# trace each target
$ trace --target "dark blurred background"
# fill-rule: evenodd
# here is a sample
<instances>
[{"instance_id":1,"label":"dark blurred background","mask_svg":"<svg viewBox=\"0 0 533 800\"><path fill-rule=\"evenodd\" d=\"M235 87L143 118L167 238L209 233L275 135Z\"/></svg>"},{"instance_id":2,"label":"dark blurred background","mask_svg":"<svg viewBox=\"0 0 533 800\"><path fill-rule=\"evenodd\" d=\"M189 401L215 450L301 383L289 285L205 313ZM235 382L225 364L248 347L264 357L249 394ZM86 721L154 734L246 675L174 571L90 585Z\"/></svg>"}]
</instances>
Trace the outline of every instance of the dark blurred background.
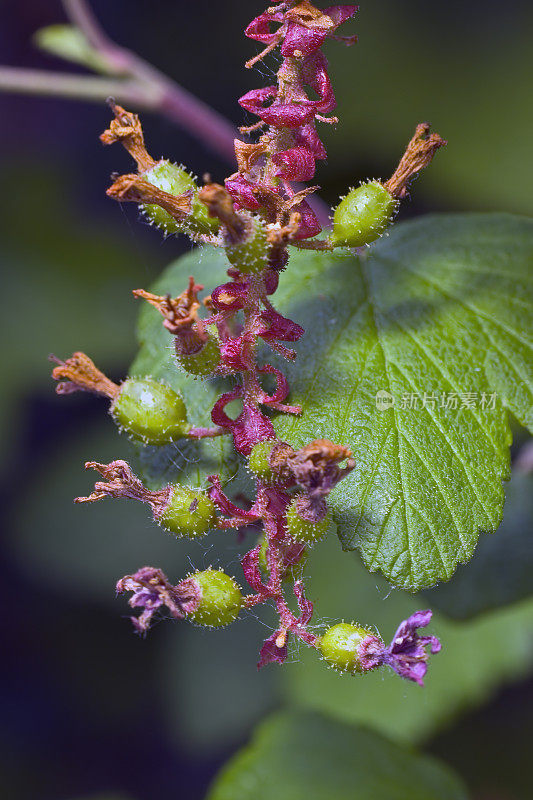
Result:
<instances>
[{"instance_id":1,"label":"dark blurred background","mask_svg":"<svg viewBox=\"0 0 533 800\"><path fill-rule=\"evenodd\" d=\"M256 675L255 654L266 630L253 619L227 632L208 634L188 626L158 625L145 642L134 636L126 619L126 604L114 599L114 580L147 562L178 576L193 565L216 563L219 556L211 544L186 550L151 526L144 511L125 504L73 509L72 496L85 493L92 481L82 470L84 460L128 456L130 446L118 437L101 401L85 396L57 399L49 378L48 352L64 357L83 348L114 380L123 377L135 352L133 287L146 287L170 261L190 247L185 241L162 238L137 218L136 209L117 205L104 196L111 171L129 171L129 160L119 147L103 148L97 139L110 117L104 105L0 94L0 229L3 270L0 325L3 330L1 420L3 515L0 570L4 599L0 667L0 783L4 797L14 800L150 800L162 796L199 800L219 766L248 736L252 726L265 712L292 698L294 685L272 667ZM427 119L450 143L418 182L402 217L438 210L500 210L528 214L533 210L531 4L517 0L429 3L422 0L366 0L352 27L361 39L353 49L327 44L341 125L323 131L330 158L317 175L329 203L359 178L390 175L416 123ZM142 55L238 125L244 121L235 99L250 88L273 82L274 59L249 72L242 65L259 47L241 35L245 25L267 5L261 1L94 0L93 7L111 37ZM458 702L453 720L446 713L423 737L407 735L458 768L479 800L524 800L532 796L528 757L533 696L530 651L517 668L490 680L473 702ZM66 20L57 0L1 0L0 62L16 66L83 71L39 52L30 41L37 28ZM142 115L150 153L172 158L221 181L229 166L162 116Z\"/></svg>"}]
</instances>

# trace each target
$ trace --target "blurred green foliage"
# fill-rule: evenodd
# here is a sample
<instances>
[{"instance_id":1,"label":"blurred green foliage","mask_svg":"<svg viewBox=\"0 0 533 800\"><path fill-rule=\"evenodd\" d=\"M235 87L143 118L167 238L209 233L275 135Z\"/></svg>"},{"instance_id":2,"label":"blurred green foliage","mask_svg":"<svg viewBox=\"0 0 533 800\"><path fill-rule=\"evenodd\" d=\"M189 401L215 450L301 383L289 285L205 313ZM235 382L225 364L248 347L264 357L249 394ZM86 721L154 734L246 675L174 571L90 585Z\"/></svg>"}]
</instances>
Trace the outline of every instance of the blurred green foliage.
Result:
<instances>
[{"instance_id":1,"label":"blurred green foliage","mask_svg":"<svg viewBox=\"0 0 533 800\"><path fill-rule=\"evenodd\" d=\"M286 667L286 697L288 701L333 714L344 721L364 723L403 741L420 742L446 726L467 709L485 703L501 685L517 680L528 674L533 664L533 598L459 624L436 612L429 628L443 643L442 652L432 658L424 690L384 670L365 676L361 679L337 675L318 659L316 653L303 648L297 662ZM335 620L342 614L347 621L355 621L365 626L373 623L385 641L391 641L398 623L416 610L428 607L427 599L389 588L385 582L367 573L357 557L342 552L331 541L313 551L309 564L309 597L317 603L317 610L322 621Z\"/></svg>"},{"instance_id":2,"label":"blurred green foliage","mask_svg":"<svg viewBox=\"0 0 533 800\"><path fill-rule=\"evenodd\" d=\"M533 62L529 33L533 20L532 6L516 0L505 5L450 2L443 5L414 0L404 4L391 0L363 3L354 23L360 41L352 48L343 49L331 42L327 51L339 106L340 125L332 130L324 126L330 164L320 172L334 171L337 184L369 177L360 171L373 164L381 177L389 177L417 123L428 120L449 143L411 190L417 203L428 202L433 208L467 210L496 210L527 213L533 212L531 185L533 173L530 145L533 134L533 107L529 98Z\"/></svg>"},{"instance_id":3,"label":"blurred green foliage","mask_svg":"<svg viewBox=\"0 0 533 800\"><path fill-rule=\"evenodd\" d=\"M75 209L69 198L75 191L63 171L19 163L4 169L2 179L4 199L0 206L2 249L0 258L5 277L0 302L0 334L8 346L4 351L2 361L4 388L0 396L0 435L5 436L4 451L14 445L17 417L22 410L21 399L31 393L43 389L53 391L47 354L54 351L61 358L78 349L85 349L104 370L116 364L126 364L135 352L135 341L132 334L137 308L130 290L150 281L149 259L135 242L121 231L85 217L82 206Z\"/></svg>"},{"instance_id":4,"label":"blurred green foliage","mask_svg":"<svg viewBox=\"0 0 533 800\"><path fill-rule=\"evenodd\" d=\"M231 760L218 777L208 796L209 800L327 800L440 800L467 800L467 793L459 778L435 760L415 754L390 742L370 730L341 724L318 714L295 712L278 715L264 722L254 736L253 742Z\"/></svg>"},{"instance_id":5,"label":"blurred green foliage","mask_svg":"<svg viewBox=\"0 0 533 800\"><path fill-rule=\"evenodd\" d=\"M343 721L370 723L399 740L420 741L453 724L474 705L489 701L501 687L531 671L533 610L528 582L531 551L526 537L531 528L529 478L516 478L508 489L508 507L501 530L482 540L477 557L446 586L432 591L431 602L440 608L431 627L446 646L433 660L424 691L386 674L359 679L329 673L313 652L295 653L284 669L255 670L255 652L276 623L273 617L252 618L221 633L204 632L187 625L161 624L146 643L136 642L127 655L144 668L132 669L112 651L95 655L99 631L86 632L86 650L71 653L68 627L74 628L78 605L96 604L114 621L113 634L128 628L126 601L113 599L115 579L147 562L159 566L176 579L193 566L217 565L222 556L213 536L201 546L177 542L152 524L148 510L133 503L104 503L85 508L73 507L71 497L88 492L94 476L82 473L84 460L132 456L132 446L117 434L101 400L102 420L73 433L57 431L57 445L33 464L21 504L11 510L5 537L9 555L24 578L73 608L60 631L65 643L60 648L66 696L73 706L79 697L88 720L96 707L105 726L108 711L129 708L134 696L147 697L156 686L160 715L172 741L199 755L241 741L264 712L282 702L321 709ZM330 156L316 176L330 202L361 178L390 175L416 123L427 119L450 143L413 188L414 209L531 211L533 111L529 101L532 52L529 38L533 9L521 0L501 4L380 0L364 3L353 25L360 43L346 51L336 43L326 45L341 123L321 128ZM4 472L19 455L30 467L34 454L24 451L30 400L53 393L46 356L51 350L61 357L83 348L117 380L135 354L134 326L137 307L130 289L150 284L157 269L174 257L181 245L162 250L155 234L153 247L129 228L126 219L103 198L101 209L85 208L86 187L73 181L78 162L93 163L104 196L107 162L96 141L97 125L89 132L91 146L62 148L67 136L76 139L77 127L62 132L49 159L40 139L56 137L55 121L41 102L33 140L27 136L3 149L0 209L1 260L4 272L0 326L4 342L0 412ZM136 8L127 42L201 96L242 122L236 95L271 80L274 60L247 74L241 64L258 49L238 32L265 3L230 0L225 4L189 4L185 18L182 4L169 3L155 16L151 5ZM361 622L376 622L386 639L393 634L396 623L413 609L429 605L429 596L411 598L368 575L354 556L341 553L336 542L318 546L312 555L310 593L324 622L345 612ZM514 799L532 796L527 751L512 761ZM495 724L492 718L474 719L465 730L462 768L469 770L470 745ZM145 126L159 156L161 140L171 127L148 116ZM239 546L224 540L224 559L238 576ZM163 154L179 161L188 138L170 130L174 145ZM189 154L194 168L210 168L213 160L201 148ZM503 746L492 753L503 775L507 757ZM204 44L191 55L191 36L201 30ZM103 795L83 800L126 800L118 795ZM34 634L45 645L48 627ZM127 162L117 153L115 167L123 169ZM57 403L82 403L75 397L58 399ZM526 726L519 740L528 742Z\"/></svg>"}]
</instances>

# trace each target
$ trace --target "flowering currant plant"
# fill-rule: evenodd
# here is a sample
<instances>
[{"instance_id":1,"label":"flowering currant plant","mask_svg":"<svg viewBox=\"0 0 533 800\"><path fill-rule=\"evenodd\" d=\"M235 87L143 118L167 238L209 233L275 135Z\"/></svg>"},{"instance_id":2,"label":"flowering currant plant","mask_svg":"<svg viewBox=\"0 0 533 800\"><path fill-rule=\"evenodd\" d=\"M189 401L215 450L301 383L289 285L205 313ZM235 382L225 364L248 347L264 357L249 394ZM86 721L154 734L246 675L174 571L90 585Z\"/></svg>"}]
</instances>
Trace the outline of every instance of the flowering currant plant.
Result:
<instances>
[{"instance_id":1,"label":"flowering currant plant","mask_svg":"<svg viewBox=\"0 0 533 800\"><path fill-rule=\"evenodd\" d=\"M502 372L491 331L506 295L477 302L461 295L464 278L479 280L485 258L484 241L498 262L497 226L508 226L499 260L512 262L506 281L526 266L522 252L509 253L509 244L525 239L524 221L475 218L467 225L455 216L386 234L412 181L446 143L427 123L418 124L392 176L350 187L328 219L316 201L315 169L327 156L318 128L337 124L335 97L322 47L329 40L352 46L358 37L337 32L357 14L357 5L336 5L320 9L307 0L295 0L270 7L250 22L244 34L264 48L245 65L250 68L276 50L281 58L274 85L249 90L238 102L254 119L234 142L236 168L221 186L205 175L202 186L183 166L149 155L138 115L109 100L113 118L100 139L106 145L120 143L134 160L137 171L115 176L106 194L115 201L138 203L143 215L166 234L184 234L198 247L183 262L224 268L228 276L206 287L187 274L175 292L134 289L134 296L146 302L141 325L142 350L129 378L116 385L81 351L63 361L54 357L58 395L83 390L107 397L114 422L138 444L139 469L122 460L85 463L101 475L90 494L75 501L88 504L107 498L128 498L148 504L155 522L174 536L199 539L214 530L254 541L241 560L246 591L227 573L214 567L172 580L158 567L144 566L117 581L117 593L128 593L134 629L143 636L160 614L206 626L226 626L258 604L270 604L276 615L275 630L262 645L257 666L286 661L292 639L316 649L325 662L342 672L362 674L387 665L400 676L423 685L429 657L441 649L440 641L423 630L431 623L431 610L418 611L400 623L389 646L372 626L372 621L341 621L326 628L317 620L306 582L307 551L336 530L345 549L359 548L368 569L379 570L394 584L413 591L450 578L457 564L471 557L480 530L494 530L502 513L501 479L507 477L509 437L504 404L525 422L531 417L530 398ZM196 449L202 485L163 481L165 453L173 454L186 443ZM453 334L428 330L426 309L457 302ZM190 398L199 397L201 380L214 398L206 421ZM487 341L480 367L468 349L473 334ZM244 465L248 479L246 493L231 487L230 475ZM290 293L310 308L288 317ZM447 475L430 461L438 449L445 452ZM443 270L433 270L439 248L448 254ZM453 408L438 399L452 390L458 400ZM519 311L513 311L507 327L514 329ZM474 381L461 391L461 374ZM520 354L519 375L528 360Z\"/></svg>"}]
</instances>

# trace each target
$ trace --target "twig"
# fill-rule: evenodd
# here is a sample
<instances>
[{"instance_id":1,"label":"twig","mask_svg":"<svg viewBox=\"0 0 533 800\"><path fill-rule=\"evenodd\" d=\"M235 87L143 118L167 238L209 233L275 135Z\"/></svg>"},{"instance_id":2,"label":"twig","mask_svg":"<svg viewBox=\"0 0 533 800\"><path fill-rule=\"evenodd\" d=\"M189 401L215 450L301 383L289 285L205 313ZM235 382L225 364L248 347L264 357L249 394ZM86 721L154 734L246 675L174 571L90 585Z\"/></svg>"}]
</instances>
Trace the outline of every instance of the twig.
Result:
<instances>
[{"instance_id":1,"label":"twig","mask_svg":"<svg viewBox=\"0 0 533 800\"><path fill-rule=\"evenodd\" d=\"M91 45L102 55L109 65L119 73L125 73L130 77L151 88L157 99L156 109L162 113L208 146L225 159L234 159L234 149L235 127L225 118L133 52L114 43L102 29L85 0L63 0L64 9L70 21L82 31Z\"/></svg>"},{"instance_id":2,"label":"twig","mask_svg":"<svg viewBox=\"0 0 533 800\"><path fill-rule=\"evenodd\" d=\"M160 105L160 98L152 91L140 85L137 81L95 77L48 71L4 66L0 66L0 91L24 94L53 96L84 101L102 102L111 95L126 103L135 104L140 107L150 110L157 110Z\"/></svg>"},{"instance_id":3,"label":"twig","mask_svg":"<svg viewBox=\"0 0 533 800\"><path fill-rule=\"evenodd\" d=\"M4 66L0 66L0 91L47 96L51 96L95 102L102 102L109 96L115 97L120 103L162 114L225 160L231 162L235 160L234 141L237 131L236 127L223 116L133 52L114 43L102 28L85 0L63 0L63 5L69 21L82 31L89 43L106 62L110 71L116 73L117 78L103 78ZM319 198L315 196L308 200L323 227L329 225L330 208Z\"/></svg>"}]
</instances>

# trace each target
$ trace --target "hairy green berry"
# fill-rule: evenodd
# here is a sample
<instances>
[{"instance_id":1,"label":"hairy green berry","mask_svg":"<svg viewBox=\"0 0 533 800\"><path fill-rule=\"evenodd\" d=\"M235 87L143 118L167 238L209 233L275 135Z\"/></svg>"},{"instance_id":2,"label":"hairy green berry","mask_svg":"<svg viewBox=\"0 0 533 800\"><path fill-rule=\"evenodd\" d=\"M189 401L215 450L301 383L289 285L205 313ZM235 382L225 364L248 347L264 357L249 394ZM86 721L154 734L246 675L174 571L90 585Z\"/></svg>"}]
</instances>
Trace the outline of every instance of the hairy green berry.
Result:
<instances>
[{"instance_id":1,"label":"hairy green berry","mask_svg":"<svg viewBox=\"0 0 533 800\"><path fill-rule=\"evenodd\" d=\"M207 340L200 350L191 354L177 354L178 365L187 372L192 375L205 377L213 374L220 363L221 359L219 343L217 338L209 333Z\"/></svg>"},{"instance_id":2,"label":"hairy green berry","mask_svg":"<svg viewBox=\"0 0 533 800\"><path fill-rule=\"evenodd\" d=\"M222 571L210 568L204 571L195 573L192 578L200 589L201 598L198 606L191 616L192 620L200 625L221 627L229 624L236 619L242 606L243 599L241 591L234 579Z\"/></svg>"},{"instance_id":3,"label":"hairy green berry","mask_svg":"<svg viewBox=\"0 0 533 800\"><path fill-rule=\"evenodd\" d=\"M161 161L144 173L143 178L158 188L175 196L182 194L189 190L193 190L191 215L181 224L161 207L151 204L145 204L142 208L147 217L155 224L163 229L168 233L176 233L186 231L203 234L216 233L220 222L216 219L209 217L207 207L197 198L197 187L195 179L183 166L179 166L168 161Z\"/></svg>"},{"instance_id":4,"label":"hairy green berry","mask_svg":"<svg viewBox=\"0 0 533 800\"><path fill-rule=\"evenodd\" d=\"M170 387L148 378L129 378L121 384L119 392L112 404L110 411L116 423L137 439L156 445L165 444L186 436L190 426L187 421L187 415L185 405L181 397Z\"/></svg>"},{"instance_id":5,"label":"hairy green berry","mask_svg":"<svg viewBox=\"0 0 533 800\"><path fill-rule=\"evenodd\" d=\"M330 627L321 638L319 646L325 660L331 664L340 671L354 673L360 673L364 671L359 658L359 648L363 641L374 634L356 625L342 622Z\"/></svg>"},{"instance_id":6,"label":"hairy green berry","mask_svg":"<svg viewBox=\"0 0 533 800\"><path fill-rule=\"evenodd\" d=\"M378 239L393 219L398 203L385 187L378 181L372 181L351 190L334 211L331 241L334 246L360 247Z\"/></svg>"},{"instance_id":7,"label":"hairy green berry","mask_svg":"<svg viewBox=\"0 0 533 800\"><path fill-rule=\"evenodd\" d=\"M316 522L306 518L302 515L301 504L301 499L298 495L291 502L286 512L287 530L290 536L297 541L308 545L312 545L322 539L328 531L331 523L331 519L329 511L324 518Z\"/></svg>"},{"instance_id":8,"label":"hairy green berry","mask_svg":"<svg viewBox=\"0 0 533 800\"><path fill-rule=\"evenodd\" d=\"M159 516L159 521L162 527L176 535L191 538L197 538L204 535L214 526L216 518L214 504L205 492L176 484L172 489L168 504L163 513Z\"/></svg>"},{"instance_id":9,"label":"hairy green berry","mask_svg":"<svg viewBox=\"0 0 533 800\"><path fill-rule=\"evenodd\" d=\"M226 241L226 252L228 259L233 266L243 273L256 273L260 272L267 266L269 246L267 240L267 232L263 222L257 218L249 217L247 221L248 223L248 228L245 239L237 244L231 244Z\"/></svg>"},{"instance_id":10,"label":"hairy green berry","mask_svg":"<svg viewBox=\"0 0 533 800\"><path fill-rule=\"evenodd\" d=\"M271 470L269 459L274 443L271 439L257 443L253 448L248 460L248 466L251 472L255 474L259 480L268 483L274 482L275 478Z\"/></svg>"}]
</instances>

